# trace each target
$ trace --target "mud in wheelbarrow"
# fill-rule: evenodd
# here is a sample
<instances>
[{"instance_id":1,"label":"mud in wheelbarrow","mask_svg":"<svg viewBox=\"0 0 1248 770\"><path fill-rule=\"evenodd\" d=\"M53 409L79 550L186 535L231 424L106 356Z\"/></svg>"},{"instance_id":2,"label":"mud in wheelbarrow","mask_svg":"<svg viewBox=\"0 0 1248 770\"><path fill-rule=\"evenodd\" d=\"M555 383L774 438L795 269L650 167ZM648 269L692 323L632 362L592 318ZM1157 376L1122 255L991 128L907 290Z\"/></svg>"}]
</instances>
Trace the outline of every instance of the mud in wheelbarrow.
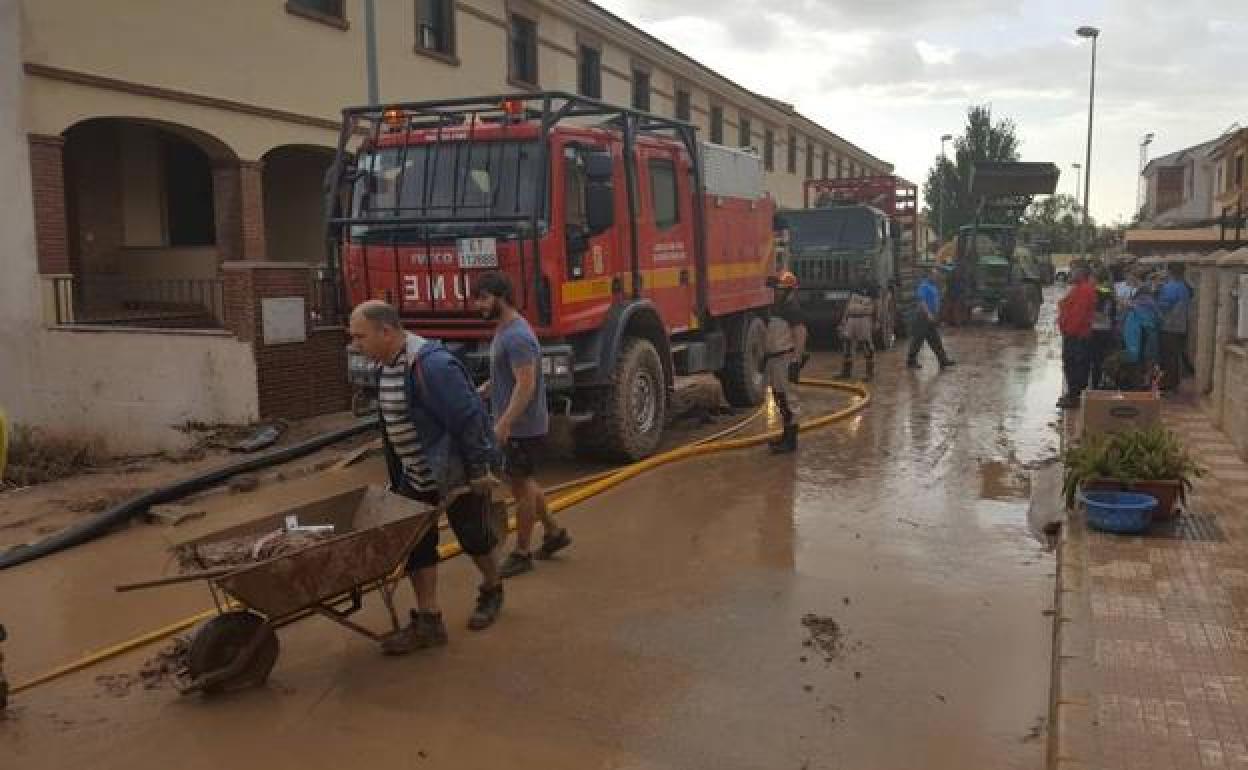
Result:
<instances>
[{"instance_id":1,"label":"mud in wheelbarrow","mask_svg":"<svg viewBox=\"0 0 1248 770\"><path fill-rule=\"evenodd\" d=\"M334 526L333 535L303 548L249 564L207 570L118 587L119 592L198 580L207 582L219 613L199 626L191 636L185 656L185 670L177 686L182 693L218 693L264 684L280 653L276 629L315 613L375 641L400 628L394 605L395 576L421 538L436 524L440 509L395 495L377 486L367 486L188 541L185 548L279 531L293 515L301 526ZM387 609L390 629L378 633L349 619L362 608L364 594L376 588Z\"/></svg>"}]
</instances>

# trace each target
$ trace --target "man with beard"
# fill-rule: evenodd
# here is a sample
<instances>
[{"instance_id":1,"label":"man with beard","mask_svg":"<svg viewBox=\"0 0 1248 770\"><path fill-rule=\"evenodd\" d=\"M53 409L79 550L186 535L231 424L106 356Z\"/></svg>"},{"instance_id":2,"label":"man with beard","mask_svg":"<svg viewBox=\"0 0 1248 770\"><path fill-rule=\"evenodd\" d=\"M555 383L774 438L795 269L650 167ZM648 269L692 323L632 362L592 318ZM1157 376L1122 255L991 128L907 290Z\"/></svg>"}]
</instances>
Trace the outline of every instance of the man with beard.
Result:
<instances>
[{"instance_id":1,"label":"man with beard","mask_svg":"<svg viewBox=\"0 0 1248 770\"><path fill-rule=\"evenodd\" d=\"M505 579L533 570L533 559L548 559L572 543L567 530L558 526L549 512L545 495L536 478L536 458L541 443L547 433L549 421L546 390L542 372L540 344L529 323L515 308L512 284L505 274L494 272L482 276L476 283L474 296L477 310L488 320L498 322L490 350L490 377L478 390L489 401L494 422L494 431L504 455L504 471L517 504L517 529L515 549L504 560L499 572ZM530 551L532 532L538 519L542 522L544 535L541 546L535 551Z\"/></svg>"}]
</instances>

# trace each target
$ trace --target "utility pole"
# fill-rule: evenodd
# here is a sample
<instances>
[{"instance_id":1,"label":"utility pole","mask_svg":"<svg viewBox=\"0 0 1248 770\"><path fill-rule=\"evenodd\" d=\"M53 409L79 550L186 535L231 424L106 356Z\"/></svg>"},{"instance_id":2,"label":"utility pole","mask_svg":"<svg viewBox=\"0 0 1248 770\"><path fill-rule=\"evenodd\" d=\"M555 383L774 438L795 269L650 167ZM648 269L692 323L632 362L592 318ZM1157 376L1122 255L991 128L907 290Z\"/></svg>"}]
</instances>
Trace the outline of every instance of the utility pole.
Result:
<instances>
[{"instance_id":1,"label":"utility pole","mask_svg":"<svg viewBox=\"0 0 1248 770\"><path fill-rule=\"evenodd\" d=\"M939 181L938 192L938 209L937 234L938 248L943 246L943 239L944 235L943 228L943 204L946 176L946 162L945 143L953 138L951 134L943 134L941 137L941 154L940 171L938 177Z\"/></svg>"},{"instance_id":2,"label":"utility pole","mask_svg":"<svg viewBox=\"0 0 1248 770\"><path fill-rule=\"evenodd\" d=\"M1080 237L1082 256L1086 263L1089 255L1089 227L1091 160L1092 148L1096 61L1097 46L1100 31L1097 27L1083 26L1076 29L1076 34L1081 37L1092 39L1092 49L1090 77L1086 152L1083 170L1084 180L1083 213Z\"/></svg>"},{"instance_id":3,"label":"utility pole","mask_svg":"<svg viewBox=\"0 0 1248 770\"><path fill-rule=\"evenodd\" d=\"M1141 219L1143 218L1141 214L1144 203L1147 199L1147 195L1145 194L1146 184L1141 177L1147 163L1148 153L1148 148L1155 137L1154 132L1149 132L1142 137L1139 147L1139 162L1137 182L1137 195L1135 207L1135 216Z\"/></svg>"},{"instance_id":4,"label":"utility pole","mask_svg":"<svg viewBox=\"0 0 1248 770\"><path fill-rule=\"evenodd\" d=\"M370 106L376 106L380 103L379 94L377 54L376 19L376 13L375 0L365 0L365 27L367 84L368 102Z\"/></svg>"}]
</instances>

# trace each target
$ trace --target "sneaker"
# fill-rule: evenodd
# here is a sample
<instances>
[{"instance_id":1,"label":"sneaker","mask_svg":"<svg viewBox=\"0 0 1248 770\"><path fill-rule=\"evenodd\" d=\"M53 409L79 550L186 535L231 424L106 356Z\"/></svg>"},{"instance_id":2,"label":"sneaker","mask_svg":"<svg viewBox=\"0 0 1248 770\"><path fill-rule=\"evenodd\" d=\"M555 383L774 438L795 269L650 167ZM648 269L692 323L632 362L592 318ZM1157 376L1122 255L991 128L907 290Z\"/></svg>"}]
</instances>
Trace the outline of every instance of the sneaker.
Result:
<instances>
[{"instance_id":1,"label":"sneaker","mask_svg":"<svg viewBox=\"0 0 1248 770\"><path fill-rule=\"evenodd\" d=\"M499 571L500 577L505 578L511 578L532 571L534 568L532 555L521 551L513 551L506 558L500 566Z\"/></svg>"},{"instance_id":2,"label":"sneaker","mask_svg":"<svg viewBox=\"0 0 1248 770\"><path fill-rule=\"evenodd\" d=\"M957 365L956 361L952 359L947 359L939 364L942 370L953 367Z\"/></svg>"},{"instance_id":3,"label":"sneaker","mask_svg":"<svg viewBox=\"0 0 1248 770\"><path fill-rule=\"evenodd\" d=\"M468 623L468 628L472 630L484 630L493 624L501 611L504 597L502 583L490 588L480 587L476 607Z\"/></svg>"},{"instance_id":4,"label":"sneaker","mask_svg":"<svg viewBox=\"0 0 1248 770\"><path fill-rule=\"evenodd\" d=\"M916 360L908 359L906 364L907 368L912 369L921 369L921 364Z\"/></svg>"},{"instance_id":5,"label":"sneaker","mask_svg":"<svg viewBox=\"0 0 1248 770\"><path fill-rule=\"evenodd\" d=\"M534 558L541 560L547 560L553 557L554 554L570 545L572 541L565 527L561 528L553 534L549 534L544 536L542 544L539 548L533 555Z\"/></svg>"},{"instance_id":6,"label":"sneaker","mask_svg":"<svg viewBox=\"0 0 1248 770\"><path fill-rule=\"evenodd\" d=\"M402 655L418 650L447 645L448 638L441 613L420 613L413 611L411 615L411 621L408 626L382 639L381 644L382 652L387 655Z\"/></svg>"}]
</instances>

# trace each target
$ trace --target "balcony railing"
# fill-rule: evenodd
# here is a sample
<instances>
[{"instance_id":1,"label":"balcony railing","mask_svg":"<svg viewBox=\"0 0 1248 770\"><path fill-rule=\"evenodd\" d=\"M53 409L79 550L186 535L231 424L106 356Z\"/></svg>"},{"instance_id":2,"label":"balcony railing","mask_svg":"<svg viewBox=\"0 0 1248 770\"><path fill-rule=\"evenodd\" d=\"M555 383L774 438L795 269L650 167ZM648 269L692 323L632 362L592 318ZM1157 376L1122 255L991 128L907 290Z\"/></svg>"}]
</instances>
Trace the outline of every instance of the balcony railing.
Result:
<instances>
[{"instance_id":1,"label":"balcony railing","mask_svg":"<svg viewBox=\"0 0 1248 770\"><path fill-rule=\"evenodd\" d=\"M199 279L157 279L110 275L82 275L53 278L56 323L64 325L98 325L154 328L223 329L224 305L224 284L221 278Z\"/></svg>"},{"instance_id":2,"label":"balcony railing","mask_svg":"<svg viewBox=\"0 0 1248 770\"><path fill-rule=\"evenodd\" d=\"M344 326L347 322L347 312L341 292L341 283L337 274L325 268L313 268L311 278L311 291L309 299L309 312L314 326Z\"/></svg>"}]
</instances>

